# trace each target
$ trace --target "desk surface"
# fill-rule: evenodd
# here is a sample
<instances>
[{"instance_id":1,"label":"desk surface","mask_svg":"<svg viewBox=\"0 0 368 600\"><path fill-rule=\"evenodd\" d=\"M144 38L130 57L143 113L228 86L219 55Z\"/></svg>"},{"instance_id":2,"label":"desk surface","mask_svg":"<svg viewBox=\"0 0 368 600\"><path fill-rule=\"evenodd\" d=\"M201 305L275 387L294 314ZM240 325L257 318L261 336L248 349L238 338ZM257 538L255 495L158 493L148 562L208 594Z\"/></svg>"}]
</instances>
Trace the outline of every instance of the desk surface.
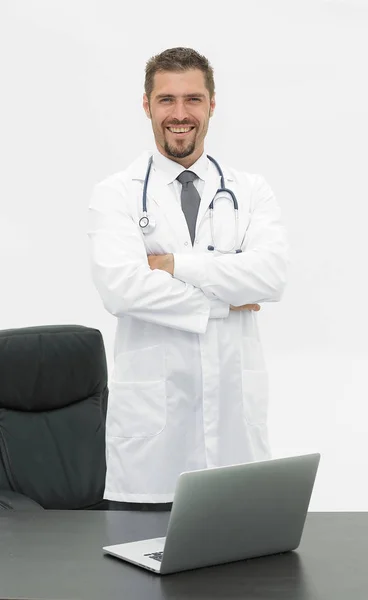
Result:
<instances>
[{"instance_id":1,"label":"desk surface","mask_svg":"<svg viewBox=\"0 0 368 600\"><path fill-rule=\"evenodd\" d=\"M45 511L33 512L0 511L0 598L33 598L49 600L217 600L368 600L368 513L309 513L307 519L301 544L297 551L280 555L265 557L165 576L159 576L104 554L101 546L166 535L169 513L104 512L100 511Z\"/></svg>"}]
</instances>

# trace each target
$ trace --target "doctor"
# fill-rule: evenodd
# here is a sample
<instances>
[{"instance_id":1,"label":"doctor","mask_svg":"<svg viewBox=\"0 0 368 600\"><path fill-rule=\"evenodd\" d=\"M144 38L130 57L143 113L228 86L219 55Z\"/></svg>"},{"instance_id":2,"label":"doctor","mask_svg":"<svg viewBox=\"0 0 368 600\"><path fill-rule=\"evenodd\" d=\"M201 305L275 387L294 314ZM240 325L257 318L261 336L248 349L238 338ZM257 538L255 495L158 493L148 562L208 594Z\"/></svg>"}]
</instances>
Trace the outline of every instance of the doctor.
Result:
<instances>
[{"instance_id":1,"label":"doctor","mask_svg":"<svg viewBox=\"0 0 368 600\"><path fill-rule=\"evenodd\" d=\"M189 48L172 48L150 59L146 66L143 108L152 125L156 148L153 153L146 152L123 171L109 177L95 187L89 210L89 234L93 279L106 309L117 318L113 372L109 384L110 390L107 423L107 470L105 498L127 507L165 509L171 504L178 475L183 471L265 459L270 456L267 428L268 389L267 374L257 324L258 303L279 301L285 286L287 266L287 244L278 205L272 192L263 177L215 164L204 151L204 141L215 106L213 71L207 59Z\"/></svg>"}]
</instances>

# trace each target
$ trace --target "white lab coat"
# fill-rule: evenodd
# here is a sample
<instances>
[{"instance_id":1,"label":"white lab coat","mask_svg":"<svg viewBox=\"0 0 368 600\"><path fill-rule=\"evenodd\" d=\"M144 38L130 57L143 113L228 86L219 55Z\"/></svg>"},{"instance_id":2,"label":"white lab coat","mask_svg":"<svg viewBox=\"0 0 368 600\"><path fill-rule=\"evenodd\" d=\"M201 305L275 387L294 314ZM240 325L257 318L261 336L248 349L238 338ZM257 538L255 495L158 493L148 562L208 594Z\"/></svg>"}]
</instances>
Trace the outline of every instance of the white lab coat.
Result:
<instances>
[{"instance_id":1,"label":"white lab coat","mask_svg":"<svg viewBox=\"0 0 368 600\"><path fill-rule=\"evenodd\" d=\"M146 236L141 233L138 223L142 213L142 191L149 155L147 151L127 169L108 178L95 187L89 210L89 232L93 278L106 309L117 318L114 367L110 383L107 424L107 472L105 498L116 501L139 502L171 502L177 479L182 471L267 459L270 455L267 431L268 379L257 324L257 313L248 311L229 311L229 306L280 300L285 284L287 267L287 244L278 205L270 188L261 176L239 172L223 166L226 186L235 192L239 205L239 231L243 253L222 255L206 250L211 241L208 207L221 182L214 165L210 163L197 220L196 241L192 247L184 214L158 172L152 167L148 189L147 212L157 220L154 232ZM215 204L215 241L219 248L231 248L234 242L234 215L232 201L220 197ZM175 264L174 277L162 270L150 270L146 255L173 253Z\"/></svg>"}]
</instances>

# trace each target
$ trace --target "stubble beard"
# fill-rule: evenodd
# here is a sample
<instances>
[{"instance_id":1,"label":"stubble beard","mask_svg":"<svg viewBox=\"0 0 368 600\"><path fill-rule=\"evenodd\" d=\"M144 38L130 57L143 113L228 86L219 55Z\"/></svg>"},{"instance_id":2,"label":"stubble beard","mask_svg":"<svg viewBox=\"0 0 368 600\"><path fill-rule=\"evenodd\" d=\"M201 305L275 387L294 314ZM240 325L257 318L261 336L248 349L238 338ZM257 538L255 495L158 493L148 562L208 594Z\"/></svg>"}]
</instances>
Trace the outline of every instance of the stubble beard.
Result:
<instances>
[{"instance_id":1,"label":"stubble beard","mask_svg":"<svg viewBox=\"0 0 368 600\"><path fill-rule=\"evenodd\" d=\"M167 155L172 157L181 159L191 155L194 152L195 148L195 141L191 142L187 147L181 150L179 148L172 146L170 146L166 139L165 141L164 148L164 149Z\"/></svg>"},{"instance_id":2,"label":"stubble beard","mask_svg":"<svg viewBox=\"0 0 368 600\"><path fill-rule=\"evenodd\" d=\"M176 158L180 159L184 158L193 154L196 148L196 136L193 141L189 143L189 144L186 148L181 150L174 146L170 146L165 137L164 149L167 155ZM204 130L203 140L206 135L208 130L208 120Z\"/></svg>"}]
</instances>

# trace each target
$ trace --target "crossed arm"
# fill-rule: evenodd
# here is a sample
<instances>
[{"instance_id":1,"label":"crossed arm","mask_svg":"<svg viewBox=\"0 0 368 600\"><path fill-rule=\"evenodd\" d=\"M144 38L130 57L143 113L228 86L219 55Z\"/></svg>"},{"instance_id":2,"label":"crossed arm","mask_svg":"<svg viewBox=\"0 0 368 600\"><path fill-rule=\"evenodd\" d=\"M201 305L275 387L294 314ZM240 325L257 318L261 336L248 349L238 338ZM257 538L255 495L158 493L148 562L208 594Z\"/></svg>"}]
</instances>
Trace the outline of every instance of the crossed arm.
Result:
<instances>
[{"instance_id":1,"label":"crossed arm","mask_svg":"<svg viewBox=\"0 0 368 600\"><path fill-rule=\"evenodd\" d=\"M288 262L288 247L284 227L281 221L280 209L270 188L262 177L255 176L253 184L250 221L242 248L244 252L237 254L216 254L209 252L202 252L166 254L159 256L148 256L149 268L165 271L178 280L202 290L208 298L216 298L234 310L254 309L254 304L258 307L260 302L272 302L280 300L286 281Z\"/></svg>"},{"instance_id":2,"label":"crossed arm","mask_svg":"<svg viewBox=\"0 0 368 600\"><path fill-rule=\"evenodd\" d=\"M270 189L261 177L255 176L252 182L251 216L241 254L216 255L208 252L176 253L147 257L147 251L141 235L132 217L128 199L131 193L125 182L104 182L96 186L89 207L89 221L88 234L90 241L92 276L105 308L112 314L118 317L127 315L155 324L195 333L205 333L210 318L226 318L230 307L234 310L243 310L262 302L279 301L285 284L287 262L287 246L277 204Z\"/></svg>"},{"instance_id":3,"label":"crossed arm","mask_svg":"<svg viewBox=\"0 0 368 600\"><path fill-rule=\"evenodd\" d=\"M174 276L174 254L164 254L162 255L148 255L148 261L149 265L152 270L158 269L166 272L173 276ZM230 304L230 310L238 311L245 310L250 310L259 311L261 307L257 302L253 304L247 304L241 305L236 307Z\"/></svg>"}]
</instances>

